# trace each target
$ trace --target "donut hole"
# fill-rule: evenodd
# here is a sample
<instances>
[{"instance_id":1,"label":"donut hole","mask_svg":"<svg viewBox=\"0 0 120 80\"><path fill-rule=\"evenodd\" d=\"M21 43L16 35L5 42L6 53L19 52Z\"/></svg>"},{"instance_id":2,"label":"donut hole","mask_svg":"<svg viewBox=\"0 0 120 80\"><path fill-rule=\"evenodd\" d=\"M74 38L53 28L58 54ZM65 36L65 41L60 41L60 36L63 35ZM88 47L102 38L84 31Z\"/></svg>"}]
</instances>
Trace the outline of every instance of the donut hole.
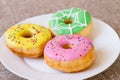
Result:
<instances>
[{"instance_id":1,"label":"donut hole","mask_svg":"<svg viewBox=\"0 0 120 80\"><path fill-rule=\"evenodd\" d=\"M21 37L27 38L31 38L33 36L32 33L25 33L21 35L23 36Z\"/></svg>"},{"instance_id":2,"label":"donut hole","mask_svg":"<svg viewBox=\"0 0 120 80\"><path fill-rule=\"evenodd\" d=\"M66 20L63 22L66 24L70 24L74 21L70 18Z\"/></svg>"},{"instance_id":3,"label":"donut hole","mask_svg":"<svg viewBox=\"0 0 120 80\"><path fill-rule=\"evenodd\" d=\"M70 44L64 44L62 47L62 48L67 49L71 49L72 47L72 45Z\"/></svg>"}]
</instances>

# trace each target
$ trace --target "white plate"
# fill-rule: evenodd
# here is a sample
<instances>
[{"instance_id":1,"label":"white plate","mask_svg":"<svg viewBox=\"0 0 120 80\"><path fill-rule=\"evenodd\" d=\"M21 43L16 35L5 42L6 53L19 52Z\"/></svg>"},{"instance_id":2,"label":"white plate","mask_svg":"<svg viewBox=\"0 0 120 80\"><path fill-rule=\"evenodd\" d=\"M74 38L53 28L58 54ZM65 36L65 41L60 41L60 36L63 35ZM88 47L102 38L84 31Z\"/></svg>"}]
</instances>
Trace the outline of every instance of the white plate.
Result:
<instances>
[{"instance_id":1,"label":"white plate","mask_svg":"<svg viewBox=\"0 0 120 80\"><path fill-rule=\"evenodd\" d=\"M15 55L6 47L5 42L5 36L3 35L0 40L0 59L4 66L12 72L17 75L27 79L36 80L76 80L85 79L95 75L103 71L113 64L113 63L117 58L119 56L120 48L120 42L119 38L117 34L110 26L103 22L97 19L93 18L92 17L93 21L93 30L89 37L92 41L95 47L96 59L93 65L88 69L81 72L75 73L65 73L55 70L54 70L50 68L44 63L43 58L35 59L33 59L21 58ZM38 16L31 18L28 19L21 22L19 23L30 23L39 24L45 26L49 25L48 24L48 22L53 14L47 14L49 15L44 15Z\"/></svg>"}]
</instances>

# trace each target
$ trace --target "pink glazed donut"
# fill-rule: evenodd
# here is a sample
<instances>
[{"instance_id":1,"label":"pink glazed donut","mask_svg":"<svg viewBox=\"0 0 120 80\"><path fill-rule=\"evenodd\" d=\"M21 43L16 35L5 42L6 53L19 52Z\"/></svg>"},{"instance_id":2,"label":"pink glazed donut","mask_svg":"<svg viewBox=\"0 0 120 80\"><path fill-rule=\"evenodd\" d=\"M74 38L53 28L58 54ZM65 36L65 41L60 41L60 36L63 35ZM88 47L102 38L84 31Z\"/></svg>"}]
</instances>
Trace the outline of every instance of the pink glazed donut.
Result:
<instances>
[{"instance_id":1,"label":"pink glazed donut","mask_svg":"<svg viewBox=\"0 0 120 80\"><path fill-rule=\"evenodd\" d=\"M85 69L89 67L93 62L95 58L94 49L94 47L92 43L88 38L78 35L60 35L62 36L58 36L49 41L46 45L44 51L44 58L46 62L48 65L49 66L55 69L56 69L66 72L77 72Z\"/></svg>"}]
</instances>

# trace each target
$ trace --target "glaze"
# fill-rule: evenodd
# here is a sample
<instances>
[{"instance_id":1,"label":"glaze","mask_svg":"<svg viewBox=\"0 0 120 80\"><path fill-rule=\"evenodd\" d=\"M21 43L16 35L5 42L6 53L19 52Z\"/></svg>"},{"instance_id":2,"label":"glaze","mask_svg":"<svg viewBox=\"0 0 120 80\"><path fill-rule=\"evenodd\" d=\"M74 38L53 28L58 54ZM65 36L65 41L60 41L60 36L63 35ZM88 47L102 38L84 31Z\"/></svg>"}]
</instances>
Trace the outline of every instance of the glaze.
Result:
<instances>
[{"instance_id":1,"label":"glaze","mask_svg":"<svg viewBox=\"0 0 120 80\"><path fill-rule=\"evenodd\" d=\"M55 33L59 35L66 34L75 34L79 32L89 25L91 21L91 17L89 13L90 12L88 12L85 10L77 8L71 8L73 9L68 9L60 11L59 11L53 16L52 17L49 23L50 25L50 29Z\"/></svg>"},{"instance_id":2,"label":"glaze","mask_svg":"<svg viewBox=\"0 0 120 80\"><path fill-rule=\"evenodd\" d=\"M44 42L45 44L50 38L51 40L51 34L48 29L45 28L39 25L35 24L18 24L20 25L16 25L7 30L5 35L6 37L7 44L8 43L10 43L8 44L17 48L19 48L28 49L28 50L32 48L35 48L41 45L43 46Z\"/></svg>"},{"instance_id":3,"label":"glaze","mask_svg":"<svg viewBox=\"0 0 120 80\"><path fill-rule=\"evenodd\" d=\"M76 35L61 35L63 36L58 36L51 40L47 43L45 49L44 48L44 53L51 58L56 60L65 61L69 61L79 58L81 58L86 55L91 48L92 46L92 42L87 38L82 36ZM71 45L71 47L66 47L68 48L62 47L65 45Z\"/></svg>"}]
</instances>

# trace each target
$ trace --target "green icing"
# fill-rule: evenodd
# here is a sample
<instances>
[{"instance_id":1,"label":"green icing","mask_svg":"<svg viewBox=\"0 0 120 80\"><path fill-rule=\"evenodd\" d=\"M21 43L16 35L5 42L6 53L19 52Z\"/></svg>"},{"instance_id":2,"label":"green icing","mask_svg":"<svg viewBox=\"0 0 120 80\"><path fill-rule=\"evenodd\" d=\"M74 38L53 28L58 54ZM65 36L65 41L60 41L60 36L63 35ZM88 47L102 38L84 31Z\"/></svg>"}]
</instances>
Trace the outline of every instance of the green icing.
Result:
<instances>
[{"instance_id":1,"label":"green icing","mask_svg":"<svg viewBox=\"0 0 120 80\"><path fill-rule=\"evenodd\" d=\"M55 30L56 33L61 34L70 34L70 31L66 29L62 29L60 30Z\"/></svg>"},{"instance_id":2,"label":"green icing","mask_svg":"<svg viewBox=\"0 0 120 80\"><path fill-rule=\"evenodd\" d=\"M89 13L85 10L77 8L71 8L73 9L68 9L61 11L58 12L54 15L52 17L50 21L50 25L51 31L52 29L55 33L60 35L65 34L74 34L79 32L85 28L91 21L91 17ZM72 23L67 24L63 21L70 19L72 20Z\"/></svg>"},{"instance_id":3,"label":"green icing","mask_svg":"<svg viewBox=\"0 0 120 80\"><path fill-rule=\"evenodd\" d=\"M78 32L82 30L83 28L84 30L84 27L80 27L78 26L74 28L73 29L72 31L74 32Z\"/></svg>"},{"instance_id":4,"label":"green icing","mask_svg":"<svg viewBox=\"0 0 120 80\"><path fill-rule=\"evenodd\" d=\"M91 21L91 18L90 13L86 12L86 17L87 23L88 25Z\"/></svg>"}]
</instances>

